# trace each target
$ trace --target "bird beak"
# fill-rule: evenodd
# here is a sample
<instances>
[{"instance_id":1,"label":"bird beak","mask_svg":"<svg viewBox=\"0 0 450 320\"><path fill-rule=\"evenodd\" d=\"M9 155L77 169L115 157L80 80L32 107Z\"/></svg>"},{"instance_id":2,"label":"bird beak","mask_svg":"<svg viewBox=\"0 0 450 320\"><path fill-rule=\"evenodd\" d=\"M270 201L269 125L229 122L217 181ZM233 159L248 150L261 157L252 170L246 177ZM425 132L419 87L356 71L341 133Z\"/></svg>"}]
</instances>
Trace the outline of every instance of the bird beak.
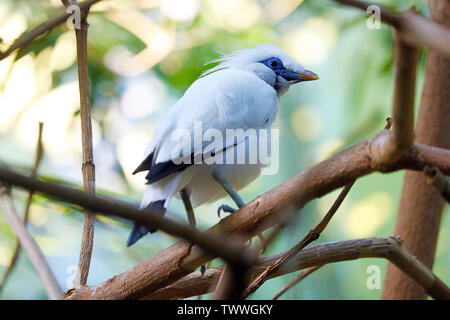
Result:
<instances>
[{"instance_id":1,"label":"bird beak","mask_svg":"<svg viewBox=\"0 0 450 320\"><path fill-rule=\"evenodd\" d=\"M283 77L284 79L293 83L297 83L299 82L315 80L319 79L318 75L310 71L306 70L304 70L300 72L296 72L286 69L284 69L279 71L279 75Z\"/></svg>"},{"instance_id":2,"label":"bird beak","mask_svg":"<svg viewBox=\"0 0 450 320\"><path fill-rule=\"evenodd\" d=\"M319 78L319 76L313 72L307 70L303 70L305 71L299 72L297 73L298 77L298 82L305 81L318 80Z\"/></svg>"}]
</instances>

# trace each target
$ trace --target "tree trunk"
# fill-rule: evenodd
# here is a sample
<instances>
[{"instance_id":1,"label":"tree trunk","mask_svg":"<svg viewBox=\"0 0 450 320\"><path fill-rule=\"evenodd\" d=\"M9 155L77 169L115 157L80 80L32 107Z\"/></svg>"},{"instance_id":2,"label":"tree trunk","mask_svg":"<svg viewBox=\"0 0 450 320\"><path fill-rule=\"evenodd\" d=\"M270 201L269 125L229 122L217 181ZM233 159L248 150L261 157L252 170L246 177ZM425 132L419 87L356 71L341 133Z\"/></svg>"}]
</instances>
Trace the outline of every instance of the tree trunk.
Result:
<instances>
[{"instance_id":1,"label":"tree trunk","mask_svg":"<svg viewBox=\"0 0 450 320\"><path fill-rule=\"evenodd\" d=\"M433 265L440 222L444 205L444 201L440 194L432 186L428 185L423 174L419 172L407 171L405 177L395 230L395 234L400 236L404 240L403 247L431 269ZM427 62L425 80L417 122L416 133L416 141L421 143L450 149L450 59L439 56L434 51L429 51ZM382 296L383 299L426 299L426 295L422 288L393 265L388 264L384 288ZM450 28L450 0L429 0L431 20Z\"/></svg>"}]
</instances>

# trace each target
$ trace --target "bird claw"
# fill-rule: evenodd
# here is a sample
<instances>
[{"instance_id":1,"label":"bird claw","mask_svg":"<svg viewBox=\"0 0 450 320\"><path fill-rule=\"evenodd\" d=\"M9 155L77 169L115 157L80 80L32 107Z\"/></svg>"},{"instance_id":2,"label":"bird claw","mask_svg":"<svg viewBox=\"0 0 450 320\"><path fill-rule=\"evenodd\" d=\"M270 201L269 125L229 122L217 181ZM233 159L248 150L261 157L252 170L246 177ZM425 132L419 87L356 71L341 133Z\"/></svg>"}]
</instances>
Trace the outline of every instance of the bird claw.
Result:
<instances>
[{"instance_id":1,"label":"bird claw","mask_svg":"<svg viewBox=\"0 0 450 320\"><path fill-rule=\"evenodd\" d=\"M219 206L217 212L219 219L221 215L221 211L229 213L233 213L237 211L237 210L228 205L222 204L224 205Z\"/></svg>"}]
</instances>

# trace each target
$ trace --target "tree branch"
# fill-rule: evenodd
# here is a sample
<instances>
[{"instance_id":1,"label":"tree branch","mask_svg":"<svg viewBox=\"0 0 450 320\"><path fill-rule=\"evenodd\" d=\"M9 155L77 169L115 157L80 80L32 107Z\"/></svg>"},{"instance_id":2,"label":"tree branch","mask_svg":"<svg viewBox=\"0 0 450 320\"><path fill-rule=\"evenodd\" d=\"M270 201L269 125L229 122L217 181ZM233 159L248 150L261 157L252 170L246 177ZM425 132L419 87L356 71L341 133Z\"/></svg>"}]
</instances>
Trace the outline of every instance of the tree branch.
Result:
<instances>
[{"instance_id":1,"label":"tree branch","mask_svg":"<svg viewBox=\"0 0 450 320\"><path fill-rule=\"evenodd\" d=\"M412 156L406 159L406 163L407 169L414 169L414 167L425 167L426 165L433 166L437 167L442 173L446 175L450 175L450 150L445 149L437 147L433 147L417 143L415 143L415 148L413 147L411 152L417 152L417 156Z\"/></svg>"},{"instance_id":2,"label":"tree branch","mask_svg":"<svg viewBox=\"0 0 450 320\"><path fill-rule=\"evenodd\" d=\"M42 122L39 122L38 127L38 134L36 150L35 161L33 167L31 171L31 177L36 178L38 168L42 158L43 152L42 136L43 124ZM17 239L13 254L11 258L7 268L3 275L2 279L0 282L0 292L4 286L9 275L11 273L15 266L19 256L21 247L19 239ZM28 221L29 213L32 202L33 194L34 193L31 189L28 194L23 221L24 226L26 227Z\"/></svg>"},{"instance_id":3,"label":"tree branch","mask_svg":"<svg viewBox=\"0 0 450 320\"><path fill-rule=\"evenodd\" d=\"M87 39L88 27L87 18L90 7L87 7L82 13L80 24L80 29L75 29L77 48L78 70L78 77L80 96L80 116L81 120L82 152L83 159L82 168L82 173L84 185L84 189L87 193L95 195L95 169L93 153L92 123L90 109L90 101L89 78L87 56ZM94 214L88 210L84 210L84 224L78 266L74 286L86 285L88 276L93 247L94 235Z\"/></svg>"},{"instance_id":4,"label":"tree branch","mask_svg":"<svg viewBox=\"0 0 450 320\"><path fill-rule=\"evenodd\" d=\"M61 291L56 280L41 251L25 227L18 214L11 199L10 188L4 184L0 184L0 207L4 213L5 217L11 228L17 237L42 281L45 289L49 298L54 300L62 298Z\"/></svg>"},{"instance_id":5,"label":"tree branch","mask_svg":"<svg viewBox=\"0 0 450 320\"><path fill-rule=\"evenodd\" d=\"M381 9L381 20L386 23L391 25L397 29L405 42L412 46L426 46L447 57L450 57L450 30L447 28L431 21L412 11L400 13L390 11L380 6L379 4L353 0L332 0L335 2L367 11L367 8L372 5L375 5Z\"/></svg>"},{"instance_id":6,"label":"tree branch","mask_svg":"<svg viewBox=\"0 0 450 320\"><path fill-rule=\"evenodd\" d=\"M398 31L396 31L396 41L395 82L393 104L393 115L392 122L393 126L392 133L386 143L376 154L379 158L376 160L381 163L390 163L394 162L402 156L406 150L410 148L413 142L414 136L414 107L415 93L416 71L418 56L418 49L407 44L403 41Z\"/></svg>"},{"instance_id":7,"label":"tree branch","mask_svg":"<svg viewBox=\"0 0 450 320\"><path fill-rule=\"evenodd\" d=\"M9 185L18 186L28 190L33 190L38 193L45 194L55 199L84 207L92 211L104 214L108 216L114 216L129 220L138 222L150 227L154 227L173 235L187 240L194 244L199 245L204 251L210 255L220 256L225 260L235 264L243 263L245 265L249 265L253 264L254 258L250 250L245 247L238 245L235 239L228 237L224 240L218 240L210 234L202 233L191 227L181 223L162 217L148 209L140 210L135 206L116 200L101 198L73 188L69 188L59 184L34 179L10 170L0 165L0 181L4 182ZM188 250L192 246L190 243L184 242Z\"/></svg>"},{"instance_id":8,"label":"tree branch","mask_svg":"<svg viewBox=\"0 0 450 320\"><path fill-rule=\"evenodd\" d=\"M404 247L431 270L433 265L442 213L445 203L440 194L431 186L427 182L422 172L406 172L402 192L395 228L395 233L404 239ZM419 111L417 116L416 141L437 147L450 148L450 137L448 129L450 125L450 111L449 107L450 95L450 59L441 55L440 51L428 50L425 78ZM426 295L418 285L400 272L390 264L388 264L385 283L382 296L383 299L426 299ZM436 23L441 23L443 28L450 28L450 1L429 1L431 19ZM440 41L446 41L443 37Z\"/></svg>"},{"instance_id":9,"label":"tree branch","mask_svg":"<svg viewBox=\"0 0 450 320\"><path fill-rule=\"evenodd\" d=\"M248 271L247 268L240 268L230 264L226 264L222 269L222 273L220 277L213 295L213 300L238 300L242 299L242 294L245 288L247 281L247 275Z\"/></svg>"},{"instance_id":10,"label":"tree branch","mask_svg":"<svg viewBox=\"0 0 450 320\"><path fill-rule=\"evenodd\" d=\"M425 174L427 178L427 182L436 188L447 202L450 203L450 183L448 177L445 177L439 169L435 167L431 167L427 166L424 169L424 174Z\"/></svg>"},{"instance_id":11,"label":"tree branch","mask_svg":"<svg viewBox=\"0 0 450 320\"><path fill-rule=\"evenodd\" d=\"M50 31L61 24L65 22L72 14L66 12L63 6L60 11L64 10L58 15L50 19L50 20L23 34L17 39L14 42L8 49L3 52L0 52L0 60L4 59L17 50L21 48L24 48L30 44L34 40L38 37ZM79 5L81 13L82 12L97 2L102 0L86 0Z\"/></svg>"},{"instance_id":12,"label":"tree branch","mask_svg":"<svg viewBox=\"0 0 450 320\"><path fill-rule=\"evenodd\" d=\"M355 181L353 181L345 186L332 206L316 227L312 230L299 242L292 248L276 261L268 267L265 271L260 274L248 285L247 289L243 292L243 297L246 298L251 294L255 292L266 280L270 278L270 275L276 272L280 268L282 268L284 263L303 249L312 242L318 239L320 235L324 230L346 197L348 193L352 187Z\"/></svg>"},{"instance_id":13,"label":"tree branch","mask_svg":"<svg viewBox=\"0 0 450 320\"><path fill-rule=\"evenodd\" d=\"M317 265L319 266L314 266L309 268L303 272L299 274L292 280L283 287L272 299L272 300L276 300L283 294L288 290L298 284L298 283L309 275L317 270L323 266L321 265Z\"/></svg>"},{"instance_id":14,"label":"tree branch","mask_svg":"<svg viewBox=\"0 0 450 320\"><path fill-rule=\"evenodd\" d=\"M395 237L373 238L350 240L311 245L299 252L280 269L270 277L272 278L303 269L326 264L363 258L384 258L394 263L398 268L417 281L434 299L450 298L450 290L442 281L401 247L401 241ZM222 267L215 267L207 270L202 277L199 272L194 272L179 280L171 285L156 291L144 297L144 299L182 299L212 292L222 271ZM258 265L250 269L257 274L265 270L267 266L271 264L286 253L282 253L261 259ZM79 298L88 298L87 294L92 291L86 291L84 295Z\"/></svg>"}]
</instances>

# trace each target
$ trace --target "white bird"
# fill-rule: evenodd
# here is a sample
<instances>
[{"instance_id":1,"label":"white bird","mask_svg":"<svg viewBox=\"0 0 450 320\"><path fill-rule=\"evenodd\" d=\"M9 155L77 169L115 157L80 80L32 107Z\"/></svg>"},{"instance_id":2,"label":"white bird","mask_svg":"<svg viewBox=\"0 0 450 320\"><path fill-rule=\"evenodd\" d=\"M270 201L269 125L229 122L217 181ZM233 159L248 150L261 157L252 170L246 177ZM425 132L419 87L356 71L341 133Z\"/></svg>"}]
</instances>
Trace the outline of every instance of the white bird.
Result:
<instances>
[{"instance_id":1,"label":"white bird","mask_svg":"<svg viewBox=\"0 0 450 320\"><path fill-rule=\"evenodd\" d=\"M274 121L279 109L279 100L292 84L304 81L319 79L317 75L302 66L276 46L270 45L261 45L256 48L240 50L215 60L219 64L203 73L187 90L183 96L174 104L166 116L158 123L153 137L146 149L143 161L134 172L149 171L146 177L147 184L140 208L149 208L163 216L169 203L174 196L179 197L183 200L190 224L195 226L193 208L205 203L217 200L229 194L240 208L244 204L235 191L243 188L259 176L265 164L260 161L253 163L249 162L238 164L226 162L209 164L192 160L198 156L206 158L217 157L226 158L227 153L238 151L240 147L245 146L246 156L249 157L248 145L259 138L259 133L219 143L220 148L211 148L211 141L195 140L195 123L202 123L201 133L203 134L209 129L214 129L225 137L227 129L269 129ZM157 231L135 223L126 246L132 245L147 233ZM173 137L177 131L188 134L190 138L181 142ZM188 154L174 155L174 149L188 150ZM218 209L233 213L233 208L223 205Z\"/></svg>"}]
</instances>

